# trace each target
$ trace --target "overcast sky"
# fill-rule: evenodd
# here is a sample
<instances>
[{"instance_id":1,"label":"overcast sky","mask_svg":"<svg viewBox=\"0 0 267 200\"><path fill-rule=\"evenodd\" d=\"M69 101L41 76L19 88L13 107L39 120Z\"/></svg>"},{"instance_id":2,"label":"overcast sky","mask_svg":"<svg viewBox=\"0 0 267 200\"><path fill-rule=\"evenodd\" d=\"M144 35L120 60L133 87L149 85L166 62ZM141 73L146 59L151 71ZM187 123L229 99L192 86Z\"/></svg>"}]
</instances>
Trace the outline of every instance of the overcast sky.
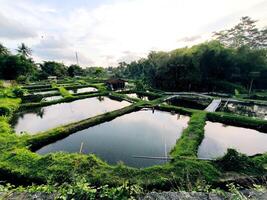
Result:
<instances>
[{"instance_id":1,"label":"overcast sky","mask_svg":"<svg viewBox=\"0 0 267 200\"><path fill-rule=\"evenodd\" d=\"M249 16L259 21L258 26L267 26L267 0L0 0L0 42L13 51L19 43L24 42L33 50L33 58L38 62L45 60L54 60L70 64L75 63L75 53L77 50L80 63L83 67L90 66L116 66L118 62L123 61L129 62L145 56L152 50L160 51L161 50L166 51L181 47L188 46L204 41L210 38L212 32L221 30L232 26L237 23L242 16Z\"/></svg>"}]
</instances>

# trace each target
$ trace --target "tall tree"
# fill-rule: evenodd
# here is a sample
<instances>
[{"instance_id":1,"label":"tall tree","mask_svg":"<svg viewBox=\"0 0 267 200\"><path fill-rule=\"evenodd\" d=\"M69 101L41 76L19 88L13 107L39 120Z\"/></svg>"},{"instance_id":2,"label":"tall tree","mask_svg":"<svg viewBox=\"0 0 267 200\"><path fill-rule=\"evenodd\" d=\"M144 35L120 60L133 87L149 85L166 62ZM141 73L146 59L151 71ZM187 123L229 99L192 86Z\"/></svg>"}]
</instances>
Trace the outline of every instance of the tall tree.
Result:
<instances>
[{"instance_id":1,"label":"tall tree","mask_svg":"<svg viewBox=\"0 0 267 200\"><path fill-rule=\"evenodd\" d=\"M83 70L80 66L76 65L70 65L67 70L68 71L68 75L72 77L77 76L75 75L79 75L79 76L83 74Z\"/></svg>"},{"instance_id":2,"label":"tall tree","mask_svg":"<svg viewBox=\"0 0 267 200\"><path fill-rule=\"evenodd\" d=\"M47 61L42 64L41 63L41 67L43 75L48 76L54 76L63 77L67 75L68 75L67 67L62 63L58 63L53 61Z\"/></svg>"},{"instance_id":3,"label":"tall tree","mask_svg":"<svg viewBox=\"0 0 267 200\"><path fill-rule=\"evenodd\" d=\"M10 54L9 50L3 45L0 43L0 55L6 55Z\"/></svg>"},{"instance_id":4,"label":"tall tree","mask_svg":"<svg viewBox=\"0 0 267 200\"><path fill-rule=\"evenodd\" d=\"M228 47L237 48L239 48L243 46L247 46L254 49L263 48L267 48L267 29L266 27L261 29L257 28L256 25L257 20L252 20L250 17L246 16L241 18L240 22L232 28L231 29L223 30L219 32L215 32L213 36L216 39Z\"/></svg>"},{"instance_id":5,"label":"tall tree","mask_svg":"<svg viewBox=\"0 0 267 200\"><path fill-rule=\"evenodd\" d=\"M32 54L32 50L23 43L20 43L22 44L18 46L17 52L22 55L26 57L28 57Z\"/></svg>"},{"instance_id":6,"label":"tall tree","mask_svg":"<svg viewBox=\"0 0 267 200\"><path fill-rule=\"evenodd\" d=\"M29 76L33 75L36 68L35 64L29 59L23 56L13 55L7 55L0 59L0 78L11 80L16 79L20 76Z\"/></svg>"}]
</instances>

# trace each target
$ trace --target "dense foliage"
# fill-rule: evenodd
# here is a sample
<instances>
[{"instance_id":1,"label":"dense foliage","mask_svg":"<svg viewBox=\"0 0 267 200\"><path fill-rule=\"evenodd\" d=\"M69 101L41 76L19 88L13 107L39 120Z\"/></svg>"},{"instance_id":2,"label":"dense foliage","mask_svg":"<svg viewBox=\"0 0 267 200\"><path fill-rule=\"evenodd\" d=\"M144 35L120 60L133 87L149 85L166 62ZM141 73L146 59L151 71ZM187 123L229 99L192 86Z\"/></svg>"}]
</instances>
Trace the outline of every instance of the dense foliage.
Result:
<instances>
[{"instance_id":1,"label":"dense foliage","mask_svg":"<svg viewBox=\"0 0 267 200\"><path fill-rule=\"evenodd\" d=\"M84 69L77 65L65 66L64 64L53 61L47 61L37 65L30 57L32 51L23 43L17 48L18 54L13 56L8 49L0 44L0 79L16 79L23 82L31 80L38 80L45 79L49 76L56 76L60 78L80 76L88 76L92 78L98 77L105 78L110 76L142 80L146 84L154 88L175 91L219 91L232 93L237 92L243 93L255 89L265 89L267 86L267 53L266 48L267 40L266 28L260 29L256 27L256 21L248 17L242 17L240 23L230 29L214 33L214 40L190 47L181 48L168 52L157 52L153 51L145 58L129 63L122 62L115 68L110 67L106 69L99 67L89 67Z\"/></svg>"},{"instance_id":2,"label":"dense foliage","mask_svg":"<svg viewBox=\"0 0 267 200\"><path fill-rule=\"evenodd\" d=\"M255 79L254 88L266 88L267 84L267 57L266 46L267 40L266 35L266 29L257 29L255 23L257 22L247 17L243 17L240 23L232 28L232 29L215 33L215 40L207 42L191 47L182 48L167 52L150 52L147 58L129 63L120 63L117 68L109 68L117 76L138 79L142 78L147 83L156 88L167 90L176 90L188 91L193 90L198 91L215 90L217 91L232 92L236 89L243 92L251 86L251 82Z\"/></svg>"},{"instance_id":3,"label":"dense foliage","mask_svg":"<svg viewBox=\"0 0 267 200\"><path fill-rule=\"evenodd\" d=\"M259 76L257 79L256 86L260 88L267 87L266 79L267 67L266 50L262 49L251 49L245 46L237 49L226 47L218 41L211 41L188 48L177 49L170 52L152 52L149 54L147 59L141 59L122 66L120 68L114 69L115 73L119 76L138 79L141 78L146 82L154 87L167 90L193 90L197 91L204 90L221 90L229 92L233 92L235 88L242 90L242 86L248 89L251 79L251 72L259 72Z\"/></svg>"}]
</instances>

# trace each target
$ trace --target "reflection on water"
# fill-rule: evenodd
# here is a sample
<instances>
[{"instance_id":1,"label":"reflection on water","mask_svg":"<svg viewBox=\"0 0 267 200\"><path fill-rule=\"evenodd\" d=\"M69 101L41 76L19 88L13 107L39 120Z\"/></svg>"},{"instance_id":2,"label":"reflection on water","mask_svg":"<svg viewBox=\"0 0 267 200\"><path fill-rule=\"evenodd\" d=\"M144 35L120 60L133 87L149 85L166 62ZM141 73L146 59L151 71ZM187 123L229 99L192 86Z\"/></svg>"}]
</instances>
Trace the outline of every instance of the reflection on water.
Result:
<instances>
[{"instance_id":1,"label":"reflection on water","mask_svg":"<svg viewBox=\"0 0 267 200\"><path fill-rule=\"evenodd\" d=\"M251 105L243 105L239 104L229 103L226 108L224 108L226 112L230 112L234 113L251 117L257 117L262 119L267 120L267 106Z\"/></svg>"},{"instance_id":2,"label":"reflection on water","mask_svg":"<svg viewBox=\"0 0 267 200\"><path fill-rule=\"evenodd\" d=\"M43 101L51 101L58 100L64 98L61 96L49 96L51 97L46 97L41 100Z\"/></svg>"},{"instance_id":3,"label":"reflection on water","mask_svg":"<svg viewBox=\"0 0 267 200\"><path fill-rule=\"evenodd\" d=\"M176 142L176 141L181 135L182 130L187 127L189 117L181 115L173 115L167 112L163 112L155 110L154 113L150 110L143 110L131 113L117 118L113 120L75 133L66 138L44 147L37 152L43 154L59 151L75 152L79 152L80 146L82 142L84 143L83 148L83 153L94 153L111 164L115 164L119 161L123 161L126 165L137 167L144 167L167 162L164 160L157 160L133 158L134 155L141 156L146 156L165 157L165 142L166 144L166 152L169 152Z\"/></svg>"},{"instance_id":4,"label":"reflection on water","mask_svg":"<svg viewBox=\"0 0 267 200\"><path fill-rule=\"evenodd\" d=\"M51 94L56 93L59 91L57 90L50 90L48 91L35 92L33 93L34 95L41 94L41 95L44 94Z\"/></svg>"},{"instance_id":5,"label":"reflection on water","mask_svg":"<svg viewBox=\"0 0 267 200\"><path fill-rule=\"evenodd\" d=\"M166 101L167 104L176 106L180 107L184 107L188 108L204 110L209 104L210 102L205 100L197 99L197 100L181 98L173 98Z\"/></svg>"},{"instance_id":6,"label":"reflection on water","mask_svg":"<svg viewBox=\"0 0 267 200\"><path fill-rule=\"evenodd\" d=\"M69 90L69 93L74 94L84 93L89 92L94 92L98 91L96 88L92 87L84 87L86 88L81 88Z\"/></svg>"},{"instance_id":7,"label":"reflection on water","mask_svg":"<svg viewBox=\"0 0 267 200\"><path fill-rule=\"evenodd\" d=\"M229 126L224 125L224 124L207 121L205 128L205 135L204 139L201 144L198 151L198 156L201 158L215 158L223 156L226 152L228 148L233 148L242 153L249 155L254 155L258 153L262 153L267 152L267 134L251 129Z\"/></svg>"},{"instance_id":8,"label":"reflection on water","mask_svg":"<svg viewBox=\"0 0 267 200\"><path fill-rule=\"evenodd\" d=\"M51 128L54 128L61 125L81 120L107 112L121 108L130 105L130 103L123 101L121 102L109 99L110 98L104 97L101 101L96 97L90 98L74 101L69 103L62 103L48 106L41 108L43 114L39 115L35 112L31 111L23 113L19 115L14 126L17 133L21 133L21 132L25 131L31 134L38 132L47 130Z\"/></svg>"},{"instance_id":9,"label":"reflection on water","mask_svg":"<svg viewBox=\"0 0 267 200\"><path fill-rule=\"evenodd\" d=\"M136 98L148 101L149 100L153 100L156 98L146 96L144 95L139 94L135 93L130 93L125 95L129 96L128 97L132 98Z\"/></svg>"}]
</instances>

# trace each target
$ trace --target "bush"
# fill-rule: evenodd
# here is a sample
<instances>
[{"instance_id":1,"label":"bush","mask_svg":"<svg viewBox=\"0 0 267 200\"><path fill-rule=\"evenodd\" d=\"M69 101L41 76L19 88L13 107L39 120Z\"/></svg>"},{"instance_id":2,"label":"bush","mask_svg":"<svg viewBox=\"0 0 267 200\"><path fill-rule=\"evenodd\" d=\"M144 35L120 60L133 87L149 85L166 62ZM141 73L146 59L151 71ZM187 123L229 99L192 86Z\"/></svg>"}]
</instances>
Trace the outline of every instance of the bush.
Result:
<instances>
[{"instance_id":1,"label":"bush","mask_svg":"<svg viewBox=\"0 0 267 200\"><path fill-rule=\"evenodd\" d=\"M4 88L4 83L1 79L0 82L0 88Z\"/></svg>"},{"instance_id":2,"label":"bush","mask_svg":"<svg viewBox=\"0 0 267 200\"><path fill-rule=\"evenodd\" d=\"M245 88L240 85L236 84L226 81L212 81L212 85L213 89L215 89L220 92L225 92L233 94L237 93L235 92L242 93L247 93L247 90Z\"/></svg>"},{"instance_id":3,"label":"bush","mask_svg":"<svg viewBox=\"0 0 267 200\"><path fill-rule=\"evenodd\" d=\"M0 108L0 116L9 116L11 113L11 111L8 107L2 106Z\"/></svg>"},{"instance_id":4,"label":"bush","mask_svg":"<svg viewBox=\"0 0 267 200\"><path fill-rule=\"evenodd\" d=\"M15 96L20 98L24 96L26 94L26 90L21 88L22 87L15 87L12 92L13 92Z\"/></svg>"},{"instance_id":5,"label":"bush","mask_svg":"<svg viewBox=\"0 0 267 200\"><path fill-rule=\"evenodd\" d=\"M249 157L243 154L238 153L236 150L232 149L228 149L226 154L215 162L225 171L233 171L237 172L248 171L263 171L263 170L262 166L258 165Z\"/></svg>"}]
</instances>

